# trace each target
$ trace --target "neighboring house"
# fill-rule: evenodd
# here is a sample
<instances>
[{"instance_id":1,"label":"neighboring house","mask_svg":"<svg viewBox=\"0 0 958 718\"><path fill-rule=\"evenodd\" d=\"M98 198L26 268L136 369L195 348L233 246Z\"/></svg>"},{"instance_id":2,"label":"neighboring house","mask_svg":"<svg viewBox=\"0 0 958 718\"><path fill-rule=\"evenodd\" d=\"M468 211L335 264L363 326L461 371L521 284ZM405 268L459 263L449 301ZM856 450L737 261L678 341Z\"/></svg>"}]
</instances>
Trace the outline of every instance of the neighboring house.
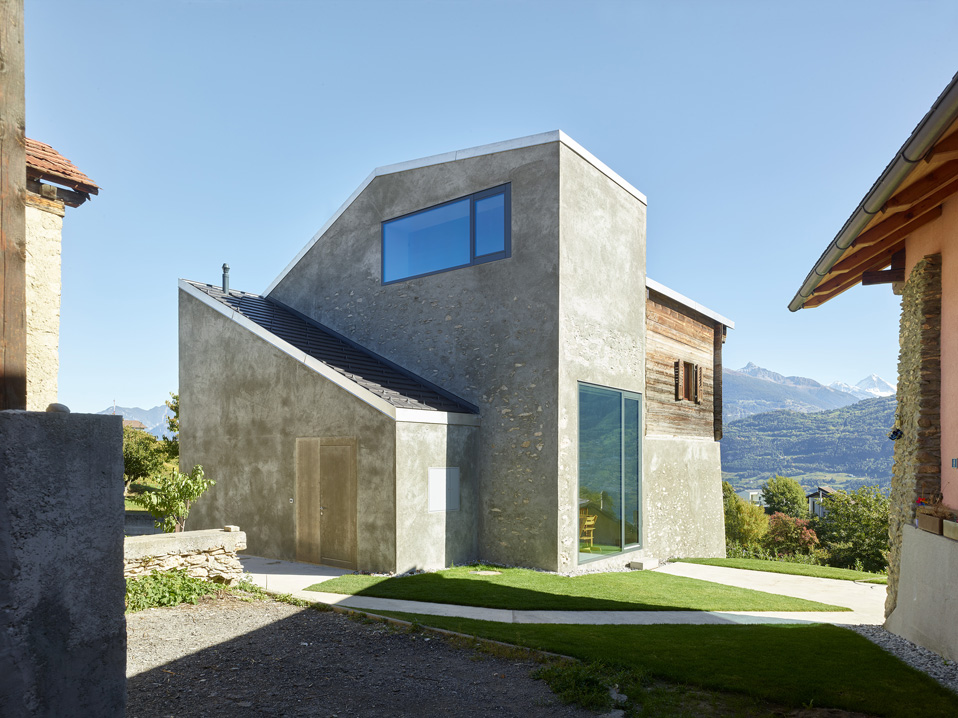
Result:
<instances>
[{"instance_id":1,"label":"neighboring house","mask_svg":"<svg viewBox=\"0 0 958 718\"><path fill-rule=\"evenodd\" d=\"M736 492L737 495L748 503L764 507L763 491L760 489L746 489Z\"/></svg>"},{"instance_id":2,"label":"neighboring house","mask_svg":"<svg viewBox=\"0 0 958 718\"><path fill-rule=\"evenodd\" d=\"M814 491L806 495L808 504L809 516L816 517L822 518L825 514L825 510L822 502L825 497L833 495L838 492L827 485L823 487L819 487Z\"/></svg>"},{"instance_id":3,"label":"neighboring house","mask_svg":"<svg viewBox=\"0 0 958 718\"><path fill-rule=\"evenodd\" d=\"M126 420L124 419L122 423L123 428L128 428L146 431L147 427L143 423L138 420Z\"/></svg>"},{"instance_id":4,"label":"neighboring house","mask_svg":"<svg viewBox=\"0 0 958 718\"><path fill-rule=\"evenodd\" d=\"M60 304L61 290L61 243L62 221L66 206L77 207L99 191L97 185L74 165L48 145L26 138L27 194L25 198L26 276L26 314L27 410L44 411L48 405L57 401L57 390Z\"/></svg>"},{"instance_id":5,"label":"neighboring house","mask_svg":"<svg viewBox=\"0 0 958 718\"><path fill-rule=\"evenodd\" d=\"M646 197L563 133L553 132L376 169L261 296L193 281L180 281L180 444L182 465L201 464L217 483L190 513L197 525L241 524L247 530L249 550L259 555L379 571L402 571L481 559L567 572L586 562L623 564L633 558L725 555L720 465L722 346L730 320L645 277Z\"/></svg>"},{"instance_id":6,"label":"neighboring house","mask_svg":"<svg viewBox=\"0 0 958 718\"><path fill-rule=\"evenodd\" d=\"M940 499L945 507L958 511L958 381L958 87L957 75L924 117L817 262L788 308L794 310L821 305L857 284L887 284L902 297L897 414L901 436L896 440L891 500L889 581L886 605L886 628L954 660L958 658L958 601L952 600L958 586L955 569L958 564L958 543L914 528L916 498Z\"/></svg>"}]
</instances>

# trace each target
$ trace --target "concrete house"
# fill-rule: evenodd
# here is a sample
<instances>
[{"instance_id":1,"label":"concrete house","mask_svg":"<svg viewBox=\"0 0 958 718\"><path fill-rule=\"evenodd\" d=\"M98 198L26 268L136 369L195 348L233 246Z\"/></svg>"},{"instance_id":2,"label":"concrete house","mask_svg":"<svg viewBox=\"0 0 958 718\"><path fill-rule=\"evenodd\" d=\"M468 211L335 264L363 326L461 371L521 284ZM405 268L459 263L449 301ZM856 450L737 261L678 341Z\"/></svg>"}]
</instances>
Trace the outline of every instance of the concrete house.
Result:
<instances>
[{"instance_id":1,"label":"concrete house","mask_svg":"<svg viewBox=\"0 0 958 718\"><path fill-rule=\"evenodd\" d=\"M889 630L958 661L958 601L954 600L958 574L958 524L953 524L954 540L916 528L916 500L939 501L942 513L958 514L958 215L958 79L956 75L922 119L812 269L789 306L792 311L819 306L857 285L888 285L901 299L897 426L902 435L895 442L890 519L889 575L885 625Z\"/></svg>"},{"instance_id":2,"label":"concrete house","mask_svg":"<svg viewBox=\"0 0 958 718\"><path fill-rule=\"evenodd\" d=\"M646 197L562 132L552 132L376 169L260 296L209 283L180 280L180 341L181 463L202 465L218 483L192 510L193 526L239 524L247 531L250 553L376 571L439 567L477 559L554 570L679 555L724 556L719 440L721 436L721 349L730 320L645 277Z\"/></svg>"}]
</instances>

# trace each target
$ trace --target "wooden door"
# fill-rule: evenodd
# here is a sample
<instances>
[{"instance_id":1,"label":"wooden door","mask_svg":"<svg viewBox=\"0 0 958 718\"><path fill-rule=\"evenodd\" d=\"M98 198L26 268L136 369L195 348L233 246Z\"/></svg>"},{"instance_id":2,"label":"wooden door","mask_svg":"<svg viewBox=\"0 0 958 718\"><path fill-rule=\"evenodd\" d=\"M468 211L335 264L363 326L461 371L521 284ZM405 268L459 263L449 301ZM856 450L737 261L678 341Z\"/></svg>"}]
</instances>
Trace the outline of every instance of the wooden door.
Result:
<instances>
[{"instance_id":1,"label":"wooden door","mask_svg":"<svg viewBox=\"0 0 958 718\"><path fill-rule=\"evenodd\" d=\"M297 438L296 443L297 502L296 519L296 548L297 560L349 569L357 569L357 529L356 483L357 443L354 438Z\"/></svg>"}]
</instances>

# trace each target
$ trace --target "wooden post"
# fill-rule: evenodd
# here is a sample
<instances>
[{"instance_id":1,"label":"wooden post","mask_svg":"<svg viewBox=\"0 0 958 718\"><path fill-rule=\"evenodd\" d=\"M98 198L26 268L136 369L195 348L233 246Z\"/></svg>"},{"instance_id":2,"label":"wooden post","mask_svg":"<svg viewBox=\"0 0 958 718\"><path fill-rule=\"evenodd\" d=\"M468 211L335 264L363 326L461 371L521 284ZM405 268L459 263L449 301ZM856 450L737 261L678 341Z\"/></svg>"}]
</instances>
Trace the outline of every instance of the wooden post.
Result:
<instances>
[{"instance_id":1,"label":"wooden post","mask_svg":"<svg viewBox=\"0 0 958 718\"><path fill-rule=\"evenodd\" d=\"M23 0L0 0L0 410L26 409L25 232L25 208L24 201L26 189Z\"/></svg>"}]
</instances>

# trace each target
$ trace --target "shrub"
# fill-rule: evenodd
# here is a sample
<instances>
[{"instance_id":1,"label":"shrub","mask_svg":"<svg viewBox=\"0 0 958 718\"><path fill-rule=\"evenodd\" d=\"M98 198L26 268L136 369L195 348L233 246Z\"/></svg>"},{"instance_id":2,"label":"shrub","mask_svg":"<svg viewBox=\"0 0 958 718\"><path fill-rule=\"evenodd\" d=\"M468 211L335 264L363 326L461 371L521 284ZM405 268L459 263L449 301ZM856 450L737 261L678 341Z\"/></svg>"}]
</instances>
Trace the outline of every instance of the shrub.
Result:
<instances>
[{"instance_id":1,"label":"shrub","mask_svg":"<svg viewBox=\"0 0 958 718\"><path fill-rule=\"evenodd\" d=\"M201 596L217 594L222 588L203 580L191 577L182 569L158 572L137 578L129 578L126 582L126 612L131 613L149 608L173 606L183 603L196 604Z\"/></svg>"},{"instance_id":2,"label":"shrub","mask_svg":"<svg viewBox=\"0 0 958 718\"><path fill-rule=\"evenodd\" d=\"M818 521L818 533L823 546L830 554L829 564L837 567L854 568L859 565L868 571L881 573L887 571L887 555L889 548L889 498L876 486L867 486L850 493L839 491L823 499L824 516Z\"/></svg>"},{"instance_id":3,"label":"shrub","mask_svg":"<svg viewBox=\"0 0 958 718\"><path fill-rule=\"evenodd\" d=\"M723 481L723 500L725 511L725 526L726 540L744 546L758 546L768 527L768 518L761 507L749 503L737 496L729 483Z\"/></svg>"},{"instance_id":4,"label":"shrub","mask_svg":"<svg viewBox=\"0 0 958 718\"><path fill-rule=\"evenodd\" d=\"M131 501L140 505L156 518L155 525L168 533L184 531L186 520L192 504L216 481L206 477L201 466L196 465L188 475L175 470L168 475L161 478L158 487L154 490L132 497Z\"/></svg>"},{"instance_id":5,"label":"shrub","mask_svg":"<svg viewBox=\"0 0 958 718\"><path fill-rule=\"evenodd\" d=\"M793 517L777 511L769 519L768 530L763 539L764 546L771 552L779 555L788 554L808 554L818 545L819 540L814 530L810 529L808 520Z\"/></svg>"},{"instance_id":6,"label":"shrub","mask_svg":"<svg viewBox=\"0 0 958 718\"><path fill-rule=\"evenodd\" d=\"M145 431L124 426L123 434L124 481L125 492L129 492L130 485L135 481L151 478L161 470L166 454L163 446L157 438Z\"/></svg>"},{"instance_id":7,"label":"shrub","mask_svg":"<svg viewBox=\"0 0 958 718\"><path fill-rule=\"evenodd\" d=\"M766 506L766 510L770 515L778 512L797 518L808 518L808 505L804 490L798 482L792 478L777 475L768 479L764 485L762 491L763 500Z\"/></svg>"}]
</instances>

